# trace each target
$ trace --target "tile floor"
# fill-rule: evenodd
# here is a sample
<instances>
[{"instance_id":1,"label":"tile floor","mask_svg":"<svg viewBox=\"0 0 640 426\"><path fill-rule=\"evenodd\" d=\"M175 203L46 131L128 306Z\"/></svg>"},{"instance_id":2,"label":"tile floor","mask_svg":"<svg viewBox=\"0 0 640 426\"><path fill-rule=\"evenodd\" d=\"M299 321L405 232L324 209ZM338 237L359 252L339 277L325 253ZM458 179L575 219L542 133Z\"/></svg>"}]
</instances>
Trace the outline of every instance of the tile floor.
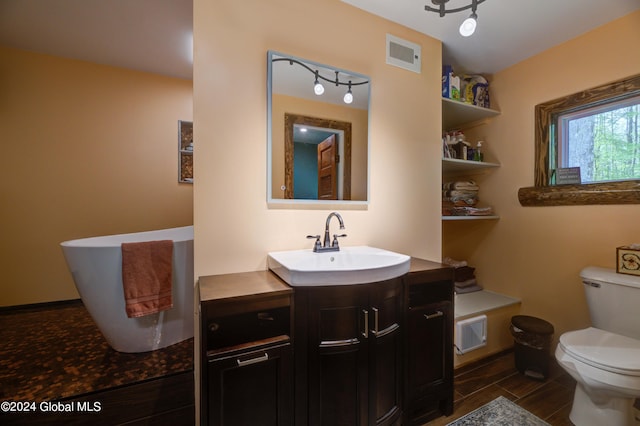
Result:
<instances>
[{"instance_id":1,"label":"tile floor","mask_svg":"<svg viewBox=\"0 0 640 426\"><path fill-rule=\"evenodd\" d=\"M576 382L552 360L549 378L543 382L534 380L522 375L516 370L512 351L504 354L476 363L470 367L463 367L456 371L454 382L454 412L451 416L438 418L425 425L432 426L439 426L444 425L474 410L500 396L504 396L554 426L572 426L569 416Z\"/></svg>"}]
</instances>

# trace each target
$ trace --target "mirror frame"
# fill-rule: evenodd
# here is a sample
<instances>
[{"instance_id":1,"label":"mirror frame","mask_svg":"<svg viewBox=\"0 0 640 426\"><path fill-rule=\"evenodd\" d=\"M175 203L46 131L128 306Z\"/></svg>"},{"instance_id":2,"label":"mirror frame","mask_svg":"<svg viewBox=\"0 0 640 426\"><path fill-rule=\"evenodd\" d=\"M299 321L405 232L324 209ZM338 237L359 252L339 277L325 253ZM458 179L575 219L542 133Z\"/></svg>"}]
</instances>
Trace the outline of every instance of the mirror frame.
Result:
<instances>
[{"instance_id":1,"label":"mirror frame","mask_svg":"<svg viewBox=\"0 0 640 426\"><path fill-rule=\"evenodd\" d=\"M370 199L370 175L371 171L370 162L370 154L371 100L371 80L369 76L320 63L275 51L269 50L267 53L267 180L267 203L269 207L286 207L290 206L296 208L330 208L333 204L342 208L367 209ZM366 179L367 183L366 194L366 200L317 200L301 199L273 198L272 187L272 168L273 164L272 139L272 98L273 94L272 81L273 73L272 60L274 56L291 58L313 66L328 68L368 80L367 121L367 164ZM345 183L345 194L347 184L349 187L349 197L350 195L350 164L349 167L349 184ZM325 120L334 123L340 123L342 122L331 120ZM285 131L285 139L287 138L288 128ZM345 175L347 171L345 166Z\"/></svg>"}]
</instances>

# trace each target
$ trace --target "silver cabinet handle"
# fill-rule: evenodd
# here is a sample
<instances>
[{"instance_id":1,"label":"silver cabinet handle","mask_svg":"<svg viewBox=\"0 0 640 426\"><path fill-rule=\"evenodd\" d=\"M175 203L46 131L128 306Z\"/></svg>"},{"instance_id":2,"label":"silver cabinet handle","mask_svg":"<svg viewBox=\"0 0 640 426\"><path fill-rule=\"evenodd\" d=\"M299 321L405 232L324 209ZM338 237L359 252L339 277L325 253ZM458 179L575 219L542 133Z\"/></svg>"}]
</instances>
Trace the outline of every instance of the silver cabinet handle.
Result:
<instances>
[{"instance_id":1,"label":"silver cabinet handle","mask_svg":"<svg viewBox=\"0 0 640 426\"><path fill-rule=\"evenodd\" d=\"M373 307L371 308L374 314L374 327L372 331L373 336L377 336L379 332L379 311L377 308Z\"/></svg>"},{"instance_id":2,"label":"silver cabinet handle","mask_svg":"<svg viewBox=\"0 0 640 426\"><path fill-rule=\"evenodd\" d=\"M376 338L381 338L395 331L401 327L396 323L395 323L380 331L375 334Z\"/></svg>"},{"instance_id":3,"label":"silver cabinet handle","mask_svg":"<svg viewBox=\"0 0 640 426\"><path fill-rule=\"evenodd\" d=\"M339 347L355 345L359 344L360 342L357 338L353 338L351 339L338 340L328 341L321 341L319 347L322 348Z\"/></svg>"},{"instance_id":4,"label":"silver cabinet handle","mask_svg":"<svg viewBox=\"0 0 640 426\"><path fill-rule=\"evenodd\" d=\"M368 338L369 320L369 315L368 311L363 309L364 319L364 325L362 333L362 335L364 338Z\"/></svg>"},{"instance_id":5,"label":"silver cabinet handle","mask_svg":"<svg viewBox=\"0 0 640 426\"><path fill-rule=\"evenodd\" d=\"M267 353L262 354L264 355L258 357L246 360L242 360L238 359L236 360L238 365L240 367L249 365L266 361L270 360L269 359L269 357Z\"/></svg>"},{"instance_id":6,"label":"silver cabinet handle","mask_svg":"<svg viewBox=\"0 0 640 426\"><path fill-rule=\"evenodd\" d=\"M435 313L431 314L424 314L424 316L427 320L439 317L441 317L444 315L442 311L436 311Z\"/></svg>"}]
</instances>

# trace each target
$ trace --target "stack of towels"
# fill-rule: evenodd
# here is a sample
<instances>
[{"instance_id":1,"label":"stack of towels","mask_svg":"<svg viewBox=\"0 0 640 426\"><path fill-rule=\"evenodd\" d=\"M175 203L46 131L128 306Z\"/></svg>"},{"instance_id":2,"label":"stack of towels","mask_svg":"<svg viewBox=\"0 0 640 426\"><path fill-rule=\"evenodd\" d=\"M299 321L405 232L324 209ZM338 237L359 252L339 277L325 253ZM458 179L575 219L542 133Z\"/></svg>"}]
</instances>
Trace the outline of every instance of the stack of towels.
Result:
<instances>
[{"instance_id":1,"label":"stack of towels","mask_svg":"<svg viewBox=\"0 0 640 426\"><path fill-rule=\"evenodd\" d=\"M480 189L474 180L456 181L443 183L442 194L443 203L442 206L442 215L447 216L492 215L494 210L490 207L477 207L479 199L478 194Z\"/></svg>"},{"instance_id":2,"label":"stack of towels","mask_svg":"<svg viewBox=\"0 0 640 426\"><path fill-rule=\"evenodd\" d=\"M469 293L482 290L482 288L478 283L475 276L475 268L468 266L467 262L455 260L448 257L443 260L443 263L448 265L454 267L454 275L455 293L460 294Z\"/></svg>"}]
</instances>

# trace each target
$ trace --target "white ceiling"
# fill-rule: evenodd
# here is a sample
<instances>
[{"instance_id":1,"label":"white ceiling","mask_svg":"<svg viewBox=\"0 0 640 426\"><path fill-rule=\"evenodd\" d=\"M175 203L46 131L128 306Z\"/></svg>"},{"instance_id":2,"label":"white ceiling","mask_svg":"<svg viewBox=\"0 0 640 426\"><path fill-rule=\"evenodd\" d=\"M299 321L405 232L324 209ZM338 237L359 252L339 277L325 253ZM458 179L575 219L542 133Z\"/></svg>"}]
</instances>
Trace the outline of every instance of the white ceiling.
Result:
<instances>
[{"instance_id":1,"label":"white ceiling","mask_svg":"<svg viewBox=\"0 0 640 426\"><path fill-rule=\"evenodd\" d=\"M0 0L0 43L5 46L190 79L192 75L192 0ZM478 27L473 37L463 38L458 33L459 24L469 13L465 11L440 18L436 13L424 11L424 6L432 0L343 0L344 2L409 27L443 41L443 62L459 66L458 70L491 74L640 8L640 0L487 0L478 6ZM447 9L469 4L471 0L450 0Z\"/></svg>"},{"instance_id":2,"label":"white ceiling","mask_svg":"<svg viewBox=\"0 0 640 426\"><path fill-rule=\"evenodd\" d=\"M471 14L470 10L445 15L442 19L438 13L424 11L425 4L435 8L431 0L341 0L357 7L443 41L443 63L454 65L454 69L467 72L493 74L527 58L571 39L640 8L640 0L487 0L477 7L478 25L475 33L466 39L458 33L461 22ZM453 9L471 4L471 0L450 0L447 4L447 9Z\"/></svg>"}]
</instances>

